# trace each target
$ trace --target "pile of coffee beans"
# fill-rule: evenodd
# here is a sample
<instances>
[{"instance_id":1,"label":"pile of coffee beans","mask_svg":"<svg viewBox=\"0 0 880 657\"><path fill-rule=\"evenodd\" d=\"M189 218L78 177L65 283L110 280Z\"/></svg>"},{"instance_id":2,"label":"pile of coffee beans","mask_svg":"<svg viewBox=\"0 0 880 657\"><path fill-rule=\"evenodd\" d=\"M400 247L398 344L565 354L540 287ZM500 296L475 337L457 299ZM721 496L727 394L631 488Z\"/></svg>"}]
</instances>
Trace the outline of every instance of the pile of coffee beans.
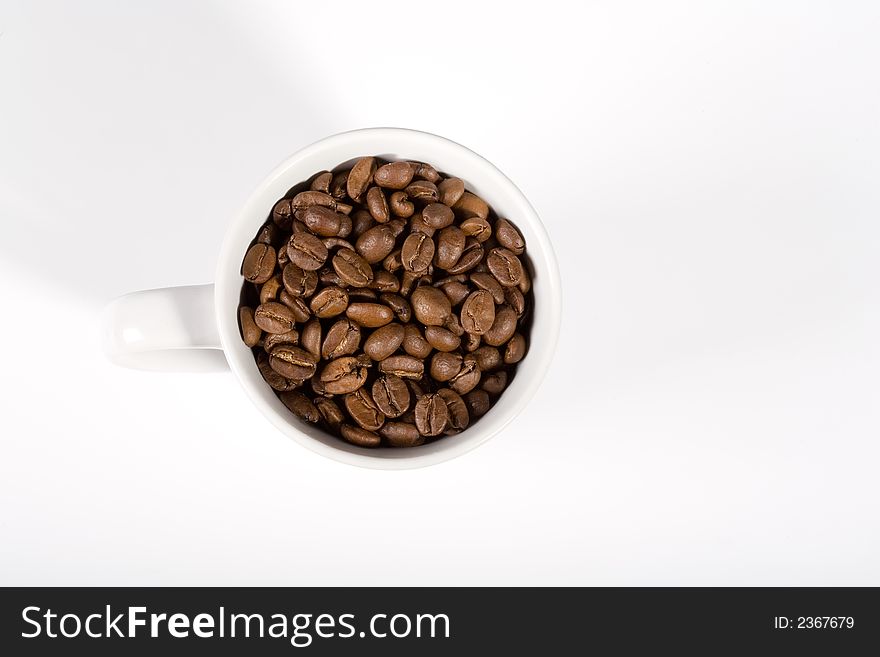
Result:
<instances>
[{"instance_id":1,"label":"pile of coffee beans","mask_svg":"<svg viewBox=\"0 0 880 657\"><path fill-rule=\"evenodd\" d=\"M241 271L244 281L239 317L242 339L253 350L260 373L292 413L360 447L410 447L460 432L486 413L513 378L516 365L526 355L531 286L523 237L511 221L500 217L459 178L442 175L429 164L364 157L349 167L320 172L279 200L244 256Z\"/></svg>"}]
</instances>

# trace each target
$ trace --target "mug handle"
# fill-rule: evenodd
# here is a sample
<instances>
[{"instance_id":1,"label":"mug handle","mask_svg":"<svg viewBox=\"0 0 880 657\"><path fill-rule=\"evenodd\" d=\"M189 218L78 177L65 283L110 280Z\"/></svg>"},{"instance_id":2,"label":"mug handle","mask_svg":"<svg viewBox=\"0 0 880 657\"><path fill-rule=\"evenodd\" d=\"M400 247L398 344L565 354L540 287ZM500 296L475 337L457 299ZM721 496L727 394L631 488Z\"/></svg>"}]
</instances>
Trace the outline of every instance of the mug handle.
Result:
<instances>
[{"instance_id":1,"label":"mug handle","mask_svg":"<svg viewBox=\"0 0 880 657\"><path fill-rule=\"evenodd\" d=\"M214 312L214 284L206 284L139 291L118 298L108 304L103 313L103 347L110 360L121 366L143 370L173 372L205 372L227 370L228 366L221 345Z\"/></svg>"}]
</instances>

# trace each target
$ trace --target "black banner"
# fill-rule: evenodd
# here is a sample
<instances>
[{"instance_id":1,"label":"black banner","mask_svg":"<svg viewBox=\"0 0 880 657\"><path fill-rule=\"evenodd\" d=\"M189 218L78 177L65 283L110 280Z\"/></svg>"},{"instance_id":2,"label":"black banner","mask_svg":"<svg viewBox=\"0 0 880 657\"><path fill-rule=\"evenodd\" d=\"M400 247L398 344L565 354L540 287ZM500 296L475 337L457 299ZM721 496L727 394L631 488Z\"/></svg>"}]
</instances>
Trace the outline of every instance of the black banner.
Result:
<instances>
[{"instance_id":1,"label":"black banner","mask_svg":"<svg viewBox=\"0 0 880 657\"><path fill-rule=\"evenodd\" d=\"M619 654L653 645L657 652L679 654L711 654L732 649L789 654L853 654L880 646L880 600L876 589L788 588L784 589L634 588L623 589L527 588L466 589L455 588L9 588L0 591L0 649L6 655L80 653L92 655L148 654L175 655L209 654L334 655L344 654L421 655L459 654L463 650L511 650L515 654L571 654L599 649Z\"/></svg>"}]
</instances>

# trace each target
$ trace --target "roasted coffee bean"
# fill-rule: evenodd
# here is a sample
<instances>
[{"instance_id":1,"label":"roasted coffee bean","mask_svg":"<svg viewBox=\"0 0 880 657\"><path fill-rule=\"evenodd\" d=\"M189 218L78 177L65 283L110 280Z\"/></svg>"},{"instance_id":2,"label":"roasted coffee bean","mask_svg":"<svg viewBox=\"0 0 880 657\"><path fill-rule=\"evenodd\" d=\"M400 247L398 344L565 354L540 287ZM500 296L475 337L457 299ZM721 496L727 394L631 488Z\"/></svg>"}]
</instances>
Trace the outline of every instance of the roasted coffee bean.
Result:
<instances>
[{"instance_id":1,"label":"roasted coffee bean","mask_svg":"<svg viewBox=\"0 0 880 657\"><path fill-rule=\"evenodd\" d=\"M353 213L353 221L351 234L351 238L355 240L361 236L365 232L377 224L376 222L368 211L364 210L359 210Z\"/></svg>"},{"instance_id":2,"label":"roasted coffee bean","mask_svg":"<svg viewBox=\"0 0 880 657\"><path fill-rule=\"evenodd\" d=\"M314 294L318 283L318 276L315 271L305 270L293 262L289 262L284 268L282 274L282 280L284 288L290 295L297 297L309 297Z\"/></svg>"},{"instance_id":3,"label":"roasted coffee bean","mask_svg":"<svg viewBox=\"0 0 880 657\"><path fill-rule=\"evenodd\" d=\"M323 171L315 176L310 185L310 190L326 193L330 193L330 185L332 181L333 175L330 171Z\"/></svg>"},{"instance_id":4,"label":"roasted coffee bean","mask_svg":"<svg viewBox=\"0 0 880 657\"><path fill-rule=\"evenodd\" d=\"M409 198L408 194L402 191L398 191L391 194L389 198L389 206L390 212L394 215L405 219L411 217L415 211L415 206Z\"/></svg>"},{"instance_id":5,"label":"roasted coffee bean","mask_svg":"<svg viewBox=\"0 0 880 657\"><path fill-rule=\"evenodd\" d=\"M466 285L457 281L449 281L442 284L435 283L435 286L439 287L449 299L451 304L454 306L461 304L469 295L472 290Z\"/></svg>"},{"instance_id":6,"label":"roasted coffee bean","mask_svg":"<svg viewBox=\"0 0 880 657\"><path fill-rule=\"evenodd\" d=\"M415 177L423 179L436 184L440 179L440 175L432 165L426 163L412 162L415 168Z\"/></svg>"},{"instance_id":7,"label":"roasted coffee bean","mask_svg":"<svg viewBox=\"0 0 880 657\"><path fill-rule=\"evenodd\" d=\"M433 259L435 250L435 245L433 239L429 236L420 232L414 232L409 235L404 242L401 251L401 257L404 269L409 272L420 274L427 271Z\"/></svg>"},{"instance_id":8,"label":"roasted coffee bean","mask_svg":"<svg viewBox=\"0 0 880 657\"><path fill-rule=\"evenodd\" d=\"M415 180L405 188L406 193L412 200L423 203L436 203L439 199L439 193L435 184L426 180Z\"/></svg>"},{"instance_id":9,"label":"roasted coffee bean","mask_svg":"<svg viewBox=\"0 0 880 657\"><path fill-rule=\"evenodd\" d=\"M280 302L291 310L294 316L295 321L299 323L303 323L309 320L310 316L310 310L303 299L289 294L287 290L282 290L279 295Z\"/></svg>"},{"instance_id":10,"label":"roasted coffee bean","mask_svg":"<svg viewBox=\"0 0 880 657\"><path fill-rule=\"evenodd\" d=\"M440 230L451 225L455 218L453 211L447 206L441 203L429 203L422 211L422 219L427 225L436 230Z\"/></svg>"},{"instance_id":11,"label":"roasted coffee bean","mask_svg":"<svg viewBox=\"0 0 880 657\"><path fill-rule=\"evenodd\" d=\"M430 354L432 350L431 346L426 340L417 326L408 323L405 327L405 333L404 340L402 344L404 351L411 356L421 359L427 358Z\"/></svg>"},{"instance_id":12,"label":"roasted coffee bean","mask_svg":"<svg viewBox=\"0 0 880 657\"><path fill-rule=\"evenodd\" d=\"M405 333L405 328L400 324L392 323L375 330L365 341L363 346L363 350L373 361L381 361L390 356L400 347L403 341Z\"/></svg>"},{"instance_id":13,"label":"roasted coffee bean","mask_svg":"<svg viewBox=\"0 0 880 657\"><path fill-rule=\"evenodd\" d=\"M409 302L403 297L395 293L382 293L379 297L380 301L392 309L398 321L406 324L410 321L412 314L411 308Z\"/></svg>"},{"instance_id":14,"label":"roasted coffee bean","mask_svg":"<svg viewBox=\"0 0 880 657\"><path fill-rule=\"evenodd\" d=\"M267 223L262 226L256 237L256 242L266 244L274 247L279 242L280 236L280 232L276 224L272 223Z\"/></svg>"},{"instance_id":15,"label":"roasted coffee bean","mask_svg":"<svg viewBox=\"0 0 880 657\"><path fill-rule=\"evenodd\" d=\"M349 291L350 302L374 302L378 300L378 295L375 290L366 288L351 288Z\"/></svg>"},{"instance_id":16,"label":"roasted coffee bean","mask_svg":"<svg viewBox=\"0 0 880 657\"><path fill-rule=\"evenodd\" d=\"M473 217L478 217L484 220L488 218L489 209L485 201L474 194L470 192L465 191L459 199L453 206L453 209L461 218L466 219Z\"/></svg>"},{"instance_id":17,"label":"roasted coffee bean","mask_svg":"<svg viewBox=\"0 0 880 657\"><path fill-rule=\"evenodd\" d=\"M395 239L392 228L386 224L379 224L369 229L360 236L356 241L355 246L357 253L361 255L367 263L374 264L380 262L394 250L395 246Z\"/></svg>"},{"instance_id":18,"label":"roasted coffee bean","mask_svg":"<svg viewBox=\"0 0 880 657\"><path fill-rule=\"evenodd\" d=\"M387 200L381 188L373 186L367 191L366 198L367 207L374 220L380 223L385 223L389 221L390 217L390 212Z\"/></svg>"},{"instance_id":19,"label":"roasted coffee bean","mask_svg":"<svg viewBox=\"0 0 880 657\"><path fill-rule=\"evenodd\" d=\"M478 217L471 217L461 222L460 227L466 236L475 238L478 242L482 243L488 240L492 234L492 230L490 225L486 219Z\"/></svg>"},{"instance_id":20,"label":"roasted coffee bean","mask_svg":"<svg viewBox=\"0 0 880 657\"><path fill-rule=\"evenodd\" d=\"M322 242L329 252L332 249L345 249L354 251L355 247L347 240L338 237L322 238ZM323 272L325 268L320 271Z\"/></svg>"},{"instance_id":21,"label":"roasted coffee bean","mask_svg":"<svg viewBox=\"0 0 880 657\"><path fill-rule=\"evenodd\" d=\"M340 427L340 434L345 440L355 445L362 447L377 447L381 443L381 439L379 435L373 432L354 426L347 424L342 424Z\"/></svg>"},{"instance_id":22,"label":"roasted coffee bean","mask_svg":"<svg viewBox=\"0 0 880 657\"><path fill-rule=\"evenodd\" d=\"M420 434L427 436L436 436L442 433L446 429L449 419L448 409L445 401L439 394L433 393L429 393L420 398L415 406L415 424Z\"/></svg>"},{"instance_id":23,"label":"roasted coffee bean","mask_svg":"<svg viewBox=\"0 0 880 657\"><path fill-rule=\"evenodd\" d=\"M347 189L347 181L349 170L345 170L334 173L328 192L334 199L341 200L346 199Z\"/></svg>"},{"instance_id":24,"label":"roasted coffee bean","mask_svg":"<svg viewBox=\"0 0 880 657\"><path fill-rule=\"evenodd\" d=\"M513 337L517 326L517 317L515 311L509 306L503 305L496 310L494 322L489 330L483 334L483 340L486 344L494 346L500 346L504 344Z\"/></svg>"},{"instance_id":25,"label":"roasted coffee bean","mask_svg":"<svg viewBox=\"0 0 880 657\"><path fill-rule=\"evenodd\" d=\"M282 287L281 275L275 274L269 280L261 285L259 295L260 303L277 300L279 292Z\"/></svg>"},{"instance_id":26,"label":"roasted coffee bean","mask_svg":"<svg viewBox=\"0 0 880 657\"><path fill-rule=\"evenodd\" d=\"M262 347L268 355L276 346L283 344L290 344L297 345L299 342L300 336L297 330L293 330L283 333L271 334L266 334L262 342Z\"/></svg>"},{"instance_id":27,"label":"roasted coffee bean","mask_svg":"<svg viewBox=\"0 0 880 657\"><path fill-rule=\"evenodd\" d=\"M372 392L373 400L387 418L397 418L404 414L410 406L411 396L409 388L404 380L394 374L387 374L377 378L372 386Z\"/></svg>"},{"instance_id":28,"label":"roasted coffee bean","mask_svg":"<svg viewBox=\"0 0 880 657\"><path fill-rule=\"evenodd\" d=\"M519 318L522 318L526 309L525 297L518 287L504 287L504 295L506 303L512 307Z\"/></svg>"},{"instance_id":29,"label":"roasted coffee bean","mask_svg":"<svg viewBox=\"0 0 880 657\"><path fill-rule=\"evenodd\" d=\"M419 380L424 376L424 361L414 357L406 355L395 355L387 358L379 363L379 370L385 374L392 374L401 378Z\"/></svg>"},{"instance_id":30,"label":"roasted coffee bean","mask_svg":"<svg viewBox=\"0 0 880 657\"><path fill-rule=\"evenodd\" d=\"M320 375L320 379L326 391L331 394L348 394L363 386L367 379L368 371L356 357L345 356L331 361L325 366Z\"/></svg>"},{"instance_id":31,"label":"roasted coffee bean","mask_svg":"<svg viewBox=\"0 0 880 657\"><path fill-rule=\"evenodd\" d=\"M528 294L531 288L531 279L530 274L526 266L522 266L522 276L517 286L523 295Z\"/></svg>"},{"instance_id":32,"label":"roasted coffee bean","mask_svg":"<svg viewBox=\"0 0 880 657\"><path fill-rule=\"evenodd\" d=\"M401 274L401 286L399 291L401 295L409 296L416 284L421 278L421 274L418 274L404 270Z\"/></svg>"},{"instance_id":33,"label":"roasted coffee bean","mask_svg":"<svg viewBox=\"0 0 880 657\"><path fill-rule=\"evenodd\" d=\"M414 447L424 444L425 438L419 432L417 428L414 424L405 422L386 422L379 431L381 435L391 447Z\"/></svg>"},{"instance_id":34,"label":"roasted coffee bean","mask_svg":"<svg viewBox=\"0 0 880 657\"><path fill-rule=\"evenodd\" d=\"M407 227L407 222L402 219L398 218L393 219L389 220L388 224L392 229L394 233L395 238L399 237L400 235L404 233Z\"/></svg>"},{"instance_id":35,"label":"roasted coffee bean","mask_svg":"<svg viewBox=\"0 0 880 657\"><path fill-rule=\"evenodd\" d=\"M471 354L466 354L463 359L462 365L460 370L453 378L449 380L449 387L459 394L463 395L472 390L477 386L481 378L481 372L479 368L475 357Z\"/></svg>"},{"instance_id":36,"label":"roasted coffee bean","mask_svg":"<svg viewBox=\"0 0 880 657\"><path fill-rule=\"evenodd\" d=\"M446 271L451 274L459 274L468 272L476 267L480 262L484 256L484 251L482 245L472 237L467 237L464 249L458 260L453 266L446 268Z\"/></svg>"},{"instance_id":37,"label":"roasted coffee bean","mask_svg":"<svg viewBox=\"0 0 880 657\"><path fill-rule=\"evenodd\" d=\"M483 345L476 349L472 352L481 371L486 372L496 369L502 365L502 356L499 350L495 347L487 345Z\"/></svg>"},{"instance_id":38,"label":"roasted coffee bean","mask_svg":"<svg viewBox=\"0 0 880 657\"><path fill-rule=\"evenodd\" d=\"M269 357L267 353L259 351L257 355L257 362L258 368L264 380L275 390L279 392L284 392L292 390L296 388L300 385L297 381L293 381L288 379L272 369L269 363Z\"/></svg>"},{"instance_id":39,"label":"roasted coffee bean","mask_svg":"<svg viewBox=\"0 0 880 657\"><path fill-rule=\"evenodd\" d=\"M432 237L436 233L436 229L427 224L421 214L417 214L416 216L412 217L409 224L411 233L417 233Z\"/></svg>"},{"instance_id":40,"label":"roasted coffee bean","mask_svg":"<svg viewBox=\"0 0 880 657\"><path fill-rule=\"evenodd\" d=\"M470 294L463 304L461 312L461 320L462 326L466 332L479 335L485 334L493 325L495 318L495 304L492 295L487 290L480 290Z\"/></svg>"},{"instance_id":41,"label":"roasted coffee bean","mask_svg":"<svg viewBox=\"0 0 880 657\"><path fill-rule=\"evenodd\" d=\"M303 381L315 374L317 359L314 355L295 345L286 344L277 346L271 353L269 359L270 367L286 378L298 381Z\"/></svg>"},{"instance_id":42,"label":"roasted coffee bean","mask_svg":"<svg viewBox=\"0 0 880 657\"><path fill-rule=\"evenodd\" d=\"M523 268L520 260L515 254L504 248L492 248L487 257L487 264L490 272L499 282L503 286L517 286L523 278Z\"/></svg>"},{"instance_id":43,"label":"roasted coffee bean","mask_svg":"<svg viewBox=\"0 0 880 657\"><path fill-rule=\"evenodd\" d=\"M334 285L332 286L344 287L348 285L336 272L332 267L325 267L319 271L319 281L321 285L327 286Z\"/></svg>"},{"instance_id":44,"label":"roasted coffee bean","mask_svg":"<svg viewBox=\"0 0 880 657\"><path fill-rule=\"evenodd\" d=\"M464 193L465 189L465 183L459 178L452 177L444 180L438 184L438 189L440 196L440 202L451 207L459 200Z\"/></svg>"},{"instance_id":45,"label":"roasted coffee bean","mask_svg":"<svg viewBox=\"0 0 880 657\"><path fill-rule=\"evenodd\" d=\"M481 383L480 387L491 395L500 395L507 385L508 379L507 372L503 370L486 375L487 376L481 377Z\"/></svg>"},{"instance_id":46,"label":"roasted coffee bean","mask_svg":"<svg viewBox=\"0 0 880 657\"><path fill-rule=\"evenodd\" d=\"M376 328L389 323L394 319L394 314L392 310L383 304L375 303L352 302L346 310L346 316L360 325L367 328Z\"/></svg>"},{"instance_id":47,"label":"roasted coffee bean","mask_svg":"<svg viewBox=\"0 0 880 657\"><path fill-rule=\"evenodd\" d=\"M384 258L382 262L383 269L390 273L394 273L402 269L401 249L396 249Z\"/></svg>"},{"instance_id":48,"label":"roasted coffee bean","mask_svg":"<svg viewBox=\"0 0 880 657\"><path fill-rule=\"evenodd\" d=\"M481 336L472 334L465 334L463 341L463 345L466 352L473 352L478 349L481 345L482 341Z\"/></svg>"},{"instance_id":49,"label":"roasted coffee bean","mask_svg":"<svg viewBox=\"0 0 880 657\"><path fill-rule=\"evenodd\" d=\"M371 283L373 279L373 271L368 262L354 251L344 249L337 252L332 261L333 268L336 272L346 283L355 287L365 287Z\"/></svg>"},{"instance_id":50,"label":"roasted coffee bean","mask_svg":"<svg viewBox=\"0 0 880 657\"><path fill-rule=\"evenodd\" d=\"M264 283L270 279L274 272L276 261L276 251L272 246L262 243L257 243L250 247L246 254L242 264L241 271L242 276L247 280L253 283L260 284Z\"/></svg>"},{"instance_id":51,"label":"roasted coffee bean","mask_svg":"<svg viewBox=\"0 0 880 657\"><path fill-rule=\"evenodd\" d=\"M355 353L360 344L361 336L361 331L359 325L347 318L343 318L334 323L327 332L321 350L321 356L326 360L334 359L338 357Z\"/></svg>"},{"instance_id":52,"label":"roasted coffee bean","mask_svg":"<svg viewBox=\"0 0 880 657\"><path fill-rule=\"evenodd\" d=\"M336 403L330 399L318 396L313 402L325 422L334 430L338 430L339 426L344 422L345 416Z\"/></svg>"},{"instance_id":53,"label":"roasted coffee bean","mask_svg":"<svg viewBox=\"0 0 880 657\"><path fill-rule=\"evenodd\" d=\"M328 256L328 252L327 248L318 237L310 233L298 233L291 236L287 245L288 255L292 263L304 270L309 271L316 271L322 267Z\"/></svg>"},{"instance_id":54,"label":"roasted coffee bean","mask_svg":"<svg viewBox=\"0 0 880 657\"><path fill-rule=\"evenodd\" d=\"M347 307L349 302L349 296L345 289L332 286L323 289L313 296L310 302L309 306L313 314L319 318L329 318L343 313Z\"/></svg>"},{"instance_id":55,"label":"roasted coffee bean","mask_svg":"<svg viewBox=\"0 0 880 657\"><path fill-rule=\"evenodd\" d=\"M474 272L470 274L470 280L476 288L486 291L490 293L495 304L499 305L505 303L505 288L498 282L496 278L489 273L483 272Z\"/></svg>"},{"instance_id":56,"label":"roasted coffee bean","mask_svg":"<svg viewBox=\"0 0 880 657\"><path fill-rule=\"evenodd\" d=\"M461 342L461 338L449 330L438 326L427 326L425 330L425 339L433 348L441 352L451 352L459 349Z\"/></svg>"},{"instance_id":57,"label":"roasted coffee bean","mask_svg":"<svg viewBox=\"0 0 880 657\"><path fill-rule=\"evenodd\" d=\"M282 392L279 397L284 405L292 412L299 417L307 422L316 423L321 419L321 415L311 400L306 395L299 391Z\"/></svg>"},{"instance_id":58,"label":"roasted coffee bean","mask_svg":"<svg viewBox=\"0 0 880 657\"><path fill-rule=\"evenodd\" d=\"M277 250L277 255L276 259L278 266L282 269L289 263L289 259L286 247L282 247Z\"/></svg>"},{"instance_id":59,"label":"roasted coffee bean","mask_svg":"<svg viewBox=\"0 0 880 657\"><path fill-rule=\"evenodd\" d=\"M460 321L457 315L451 314L444 325L444 327L461 339L465 335L465 331L461 325Z\"/></svg>"},{"instance_id":60,"label":"roasted coffee bean","mask_svg":"<svg viewBox=\"0 0 880 657\"><path fill-rule=\"evenodd\" d=\"M436 352L431 359L430 371L430 375L435 381L445 382L450 380L458 374L461 370L463 361L463 357L457 353Z\"/></svg>"},{"instance_id":61,"label":"roasted coffee bean","mask_svg":"<svg viewBox=\"0 0 880 657\"><path fill-rule=\"evenodd\" d=\"M446 388L442 388L436 392L445 401L449 415L448 427L459 431L465 429L468 425L470 420L467 407L461 396L453 390Z\"/></svg>"},{"instance_id":62,"label":"roasted coffee bean","mask_svg":"<svg viewBox=\"0 0 880 657\"><path fill-rule=\"evenodd\" d=\"M398 278L389 272L383 270L374 271L374 278L371 287L380 293L397 293L400 289L400 282Z\"/></svg>"},{"instance_id":63,"label":"roasted coffee bean","mask_svg":"<svg viewBox=\"0 0 880 657\"><path fill-rule=\"evenodd\" d=\"M352 206L341 202L329 195L322 192L314 191L304 191L297 194L294 198L289 200L290 208L292 214L299 210L315 205L324 206L348 215L352 210Z\"/></svg>"},{"instance_id":64,"label":"roasted coffee bean","mask_svg":"<svg viewBox=\"0 0 880 657\"><path fill-rule=\"evenodd\" d=\"M524 336L519 333L515 333L513 337L508 341L505 347L504 358L504 363L510 365L518 363L525 356L526 350L526 342Z\"/></svg>"},{"instance_id":65,"label":"roasted coffee bean","mask_svg":"<svg viewBox=\"0 0 880 657\"><path fill-rule=\"evenodd\" d=\"M513 253L519 255L523 253L525 249L525 241L518 229L511 223L505 219L499 218L495 223L494 230L494 234L499 244Z\"/></svg>"},{"instance_id":66,"label":"roasted coffee bean","mask_svg":"<svg viewBox=\"0 0 880 657\"><path fill-rule=\"evenodd\" d=\"M254 310L246 305L239 308L240 331L244 342L248 347L254 347L259 343L262 336L262 331L255 322L254 317ZM402 326L401 328L401 342L402 340Z\"/></svg>"},{"instance_id":67,"label":"roasted coffee bean","mask_svg":"<svg viewBox=\"0 0 880 657\"><path fill-rule=\"evenodd\" d=\"M411 182L416 169L411 163L403 161L399 161L382 165L376 171L374 175L374 182L378 185L385 188L397 190L403 189Z\"/></svg>"},{"instance_id":68,"label":"roasted coffee bean","mask_svg":"<svg viewBox=\"0 0 880 657\"><path fill-rule=\"evenodd\" d=\"M434 265L441 269L448 269L454 266L459 260L464 250L466 242L466 237L462 230L456 226L447 226L441 230L436 239L436 247L434 259Z\"/></svg>"},{"instance_id":69,"label":"roasted coffee bean","mask_svg":"<svg viewBox=\"0 0 880 657\"><path fill-rule=\"evenodd\" d=\"M376 171L376 163L374 157L365 157L358 160L352 168L348 176L347 185L347 192L350 198L358 202L372 181L374 172Z\"/></svg>"},{"instance_id":70,"label":"roasted coffee bean","mask_svg":"<svg viewBox=\"0 0 880 657\"><path fill-rule=\"evenodd\" d=\"M487 392L483 390L474 390L464 395L465 403L468 409L471 418L479 417L485 414L489 409L491 405L491 401Z\"/></svg>"},{"instance_id":71,"label":"roasted coffee bean","mask_svg":"<svg viewBox=\"0 0 880 657\"><path fill-rule=\"evenodd\" d=\"M313 355L316 359L320 359L321 355L322 329L321 322L317 319L311 319L302 327L301 345L304 349Z\"/></svg>"},{"instance_id":72,"label":"roasted coffee bean","mask_svg":"<svg viewBox=\"0 0 880 657\"><path fill-rule=\"evenodd\" d=\"M340 236L344 231L345 225L349 226L348 230L350 231L351 221L350 217L336 211L331 208L323 206L311 206L296 212L296 218L306 226L308 230L320 237L329 237Z\"/></svg>"},{"instance_id":73,"label":"roasted coffee bean","mask_svg":"<svg viewBox=\"0 0 880 657\"><path fill-rule=\"evenodd\" d=\"M254 313L254 321L259 328L268 333L284 333L294 328L296 323L296 318L292 310L284 304L276 302L268 302L257 307Z\"/></svg>"},{"instance_id":74,"label":"roasted coffee bean","mask_svg":"<svg viewBox=\"0 0 880 657\"><path fill-rule=\"evenodd\" d=\"M362 428L371 431L375 431L379 429L385 421L385 415L375 403L371 395L362 387L353 392L345 395L344 400L345 407L350 417Z\"/></svg>"},{"instance_id":75,"label":"roasted coffee bean","mask_svg":"<svg viewBox=\"0 0 880 657\"><path fill-rule=\"evenodd\" d=\"M422 324L429 325L444 326L452 313L450 301L442 291L430 286L420 286L412 292L410 300L415 316Z\"/></svg>"}]
</instances>

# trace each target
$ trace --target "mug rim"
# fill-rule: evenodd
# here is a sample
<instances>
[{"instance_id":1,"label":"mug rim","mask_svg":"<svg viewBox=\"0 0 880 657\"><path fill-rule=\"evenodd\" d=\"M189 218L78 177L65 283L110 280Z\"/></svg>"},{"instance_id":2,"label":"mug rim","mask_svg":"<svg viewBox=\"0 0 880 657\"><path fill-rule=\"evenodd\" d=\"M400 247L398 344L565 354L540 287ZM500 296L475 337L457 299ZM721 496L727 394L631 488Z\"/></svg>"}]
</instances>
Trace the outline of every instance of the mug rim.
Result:
<instances>
[{"instance_id":1,"label":"mug rim","mask_svg":"<svg viewBox=\"0 0 880 657\"><path fill-rule=\"evenodd\" d=\"M279 164L257 187L227 226L217 263L214 294L216 320L222 346L231 370L255 406L281 432L310 450L344 463L378 469L403 469L421 467L445 461L470 451L500 433L521 411L536 393L551 363L559 337L562 295L558 263L547 232L537 213L518 187L493 164L467 147L435 134L411 129L379 127L347 131L323 138L295 152ZM423 446L403 449L357 447L293 417L258 373L252 353L240 339L237 316L241 286L240 261L247 247L241 248L246 236L248 244L269 214L274 203L289 189L318 171L333 168L351 159L366 154L381 155L400 150L403 157L434 163L443 159L461 161L463 168L479 170L479 181L465 175L469 188L480 193L480 183L499 191L485 198L492 208L505 205L504 217L516 216L514 222L527 237L528 250L535 276L533 281L535 308L528 355L518 366L518 375L480 422L456 435ZM291 175L293 171L324 155L329 159L319 167L309 164L307 173ZM535 344L536 326L541 323L540 343ZM519 376L527 362L531 376ZM334 153L353 153L334 161ZM541 296L538 314L538 289Z\"/></svg>"}]
</instances>

